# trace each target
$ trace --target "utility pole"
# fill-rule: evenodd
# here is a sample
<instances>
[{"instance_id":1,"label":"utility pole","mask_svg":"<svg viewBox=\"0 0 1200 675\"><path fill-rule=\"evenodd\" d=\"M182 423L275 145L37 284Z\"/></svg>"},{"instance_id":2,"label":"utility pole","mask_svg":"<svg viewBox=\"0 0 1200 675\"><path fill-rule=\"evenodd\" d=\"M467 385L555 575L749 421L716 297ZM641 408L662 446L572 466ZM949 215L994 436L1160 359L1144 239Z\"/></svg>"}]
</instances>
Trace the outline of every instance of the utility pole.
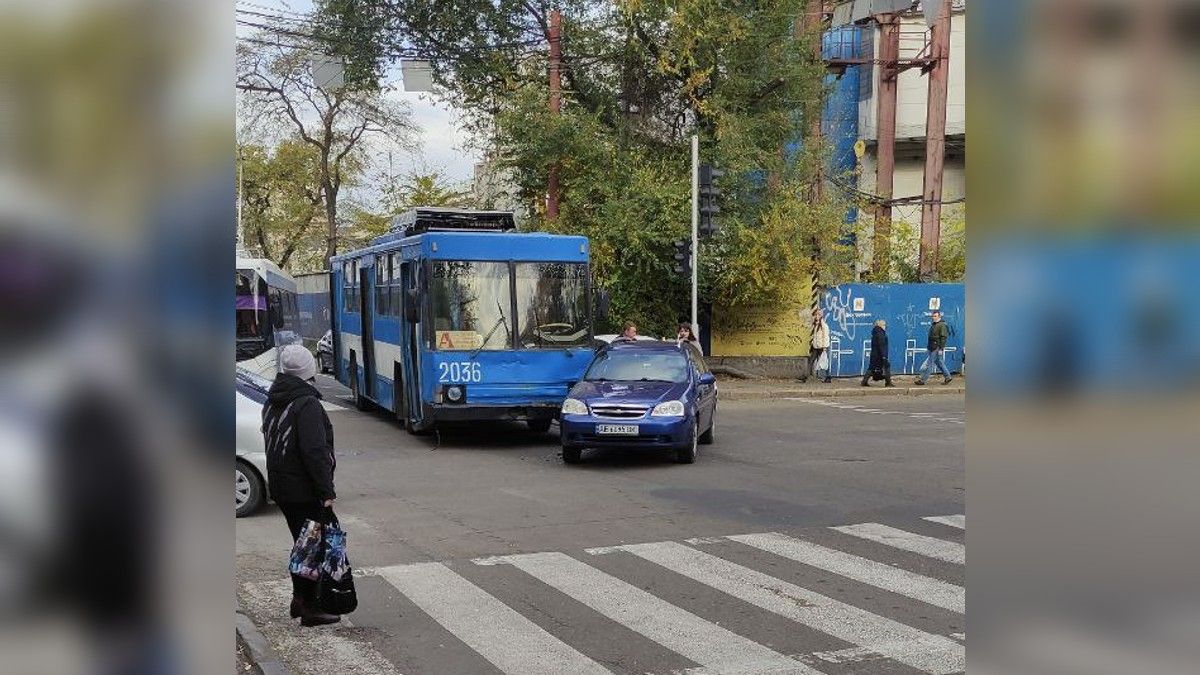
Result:
<instances>
[{"instance_id":1,"label":"utility pole","mask_svg":"<svg viewBox=\"0 0 1200 675\"><path fill-rule=\"evenodd\" d=\"M549 29L549 107L551 112L557 115L561 109L561 79L560 75L561 59L561 14L558 8L551 10ZM558 165L556 161L549 167L546 212L547 219L553 221L558 217L559 188Z\"/></svg>"},{"instance_id":2,"label":"utility pole","mask_svg":"<svg viewBox=\"0 0 1200 675\"><path fill-rule=\"evenodd\" d=\"M824 20L824 0L809 0L807 10L805 14L805 30L816 33L815 42L813 47L814 59L819 63L824 61L823 44L823 35L820 28ZM808 141L814 147L819 145L822 134L821 126L823 111L822 101L810 104L809 112L811 116L809 120ZM823 187L823 165L818 161L813 182L812 194L814 202L818 202L822 199Z\"/></svg>"},{"instance_id":3,"label":"utility pole","mask_svg":"<svg viewBox=\"0 0 1200 675\"><path fill-rule=\"evenodd\" d=\"M900 19L898 14L884 14L877 17L880 28L880 80L877 95L877 159L875 192L881 200L876 209L873 242L872 281L885 282L890 276L890 259L893 185L894 179L897 90L899 70L899 51Z\"/></svg>"},{"instance_id":4,"label":"utility pole","mask_svg":"<svg viewBox=\"0 0 1200 675\"><path fill-rule=\"evenodd\" d=\"M929 71L928 96L926 128L926 155L923 186L923 199L919 261L919 277L922 282L935 279L940 235L940 226L948 85L948 66L951 26L951 0L925 0L940 3L936 19L931 28L931 67Z\"/></svg>"},{"instance_id":5,"label":"utility pole","mask_svg":"<svg viewBox=\"0 0 1200 675\"><path fill-rule=\"evenodd\" d=\"M236 242L239 247L243 245L244 240L243 235L242 223L243 199L243 159L239 151L238 164L238 176L237 197L236 220Z\"/></svg>"},{"instance_id":6,"label":"utility pole","mask_svg":"<svg viewBox=\"0 0 1200 675\"><path fill-rule=\"evenodd\" d=\"M698 332L698 231L699 209L699 139L698 134L693 134L691 138L692 176L692 199L691 222L692 258L691 271L691 308L690 318L692 330Z\"/></svg>"}]
</instances>

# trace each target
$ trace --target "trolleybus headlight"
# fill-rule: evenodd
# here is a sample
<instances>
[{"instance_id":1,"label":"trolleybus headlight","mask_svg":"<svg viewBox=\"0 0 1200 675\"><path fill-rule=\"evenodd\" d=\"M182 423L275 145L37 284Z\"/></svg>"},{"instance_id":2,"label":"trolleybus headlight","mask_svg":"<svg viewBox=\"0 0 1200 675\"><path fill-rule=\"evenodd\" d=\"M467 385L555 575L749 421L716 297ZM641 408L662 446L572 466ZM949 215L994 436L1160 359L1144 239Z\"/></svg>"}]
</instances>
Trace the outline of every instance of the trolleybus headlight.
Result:
<instances>
[{"instance_id":1,"label":"trolleybus headlight","mask_svg":"<svg viewBox=\"0 0 1200 675\"><path fill-rule=\"evenodd\" d=\"M456 403L462 401L463 397L463 391L461 387L457 386L449 386L445 392L446 398L451 402Z\"/></svg>"},{"instance_id":2,"label":"trolleybus headlight","mask_svg":"<svg viewBox=\"0 0 1200 675\"><path fill-rule=\"evenodd\" d=\"M588 415L588 410L586 404L578 399L567 398L564 402L561 409L562 414L567 414Z\"/></svg>"}]
</instances>

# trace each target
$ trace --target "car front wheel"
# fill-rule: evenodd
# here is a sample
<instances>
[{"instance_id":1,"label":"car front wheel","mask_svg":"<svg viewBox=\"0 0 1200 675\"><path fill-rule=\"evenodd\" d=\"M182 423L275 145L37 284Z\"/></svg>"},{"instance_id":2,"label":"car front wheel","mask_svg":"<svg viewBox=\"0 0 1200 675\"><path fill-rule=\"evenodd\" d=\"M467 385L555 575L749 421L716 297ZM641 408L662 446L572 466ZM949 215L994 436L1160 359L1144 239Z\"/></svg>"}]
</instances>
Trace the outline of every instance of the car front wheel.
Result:
<instances>
[{"instance_id":1,"label":"car front wheel","mask_svg":"<svg viewBox=\"0 0 1200 675\"><path fill-rule=\"evenodd\" d=\"M676 459L678 463L690 464L695 462L698 454L699 428L698 421L694 421L689 445L677 450Z\"/></svg>"},{"instance_id":2,"label":"car front wheel","mask_svg":"<svg viewBox=\"0 0 1200 675\"><path fill-rule=\"evenodd\" d=\"M255 471L242 461L237 461L235 468L235 512L237 519L251 514L260 508L265 498L265 487L261 479Z\"/></svg>"}]
</instances>

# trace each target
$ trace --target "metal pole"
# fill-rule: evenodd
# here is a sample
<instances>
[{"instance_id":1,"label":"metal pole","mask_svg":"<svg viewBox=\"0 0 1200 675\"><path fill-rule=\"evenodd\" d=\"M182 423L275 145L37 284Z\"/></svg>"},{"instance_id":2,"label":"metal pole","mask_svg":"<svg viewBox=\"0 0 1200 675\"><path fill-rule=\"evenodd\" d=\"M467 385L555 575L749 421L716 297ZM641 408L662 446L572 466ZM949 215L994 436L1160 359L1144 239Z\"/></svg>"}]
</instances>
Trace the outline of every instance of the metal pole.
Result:
<instances>
[{"instance_id":1,"label":"metal pole","mask_svg":"<svg viewBox=\"0 0 1200 675\"><path fill-rule=\"evenodd\" d=\"M558 114L561 109L561 82L560 75L561 53L561 12L557 9L553 9L550 16L549 35L549 106L552 113ZM548 220L555 220L558 214L559 196L558 165L556 161L549 167L546 216Z\"/></svg>"},{"instance_id":2,"label":"metal pole","mask_svg":"<svg viewBox=\"0 0 1200 675\"><path fill-rule=\"evenodd\" d=\"M923 200L919 257L919 277L921 281L932 281L936 275L940 234L940 222L945 144L946 108L948 89L948 64L951 24L951 0L940 0L939 14L931 30L931 48L932 66L929 75L926 133L926 158L924 172Z\"/></svg>"},{"instance_id":3,"label":"metal pole","mask_svg":"<svg viewBox=\"0 0 1200 675\"><path fill-rule=\"evenodd\" d=\"M873 247L872 281L879 283L888 281L890 274L890 261L892 210L891 201L893 194L897 97L900 20L897 14L887 14L877 17L880 27L880 79L877 103L877 163L875 192L880 199L875 216Z\"/></svg>"},{"instance_id":4,"label":"metal pole","mask_svg":"<svg viewBox=\"0 0 1200 675\"><path fill-rule=\"evenodd\" d=\"M698 250L699 182L698 178L699 156L699 140L698 135L694 134L691 139L692 171L692 186L691 239L692 243L691 276L691 311L690 318L693 331L698 331Z\"/></svg>"},{"instance_id":5,"label":"metal pole","mask_svg":"<svg viewBox=\"0 0 1200 675\"><path fill-rule=\"evenodd\" d=\"M237 203L236 216L236 226L237 230L236 237L236 243L240 246L244 241L242 229L243 191L243 166L242 164L243 158L239 156L238 169Z\"/></svg>"}]
</instances>

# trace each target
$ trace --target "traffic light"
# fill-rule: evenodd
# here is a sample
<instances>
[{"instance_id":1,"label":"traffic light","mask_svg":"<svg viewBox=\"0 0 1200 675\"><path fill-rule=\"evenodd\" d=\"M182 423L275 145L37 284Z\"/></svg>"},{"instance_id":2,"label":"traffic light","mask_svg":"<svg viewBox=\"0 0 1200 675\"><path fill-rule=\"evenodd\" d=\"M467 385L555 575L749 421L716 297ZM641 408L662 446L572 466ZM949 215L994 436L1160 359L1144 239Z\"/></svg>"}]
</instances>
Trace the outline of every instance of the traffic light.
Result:
<instances>
[{"instance_id":1,"label":"traffic light","mask_svg":"<svg viewBox=\"0 0 1200 675\"><path fill-rule=\"evenodd\" d=\"M716 180L725 173L709 164L701 164L699 168L698 185L698 207L699 215L698 230L701 235L708 236L714 234L720 228L715 216L720 212L719 199L722 191L714 185Z\"/></svg>"},{"instance_id":2,"label":"traffic light","mask_svg":"<svg viewBox=\"0 0 1200 675\"><path fill-rule=\"evenodd\" d=\"M690 273L692 268L692 251L690 238L673 241L674 255L673 253L674 263L673 269L676 274L681 274Z\"/></svg>"}]
</instances>

